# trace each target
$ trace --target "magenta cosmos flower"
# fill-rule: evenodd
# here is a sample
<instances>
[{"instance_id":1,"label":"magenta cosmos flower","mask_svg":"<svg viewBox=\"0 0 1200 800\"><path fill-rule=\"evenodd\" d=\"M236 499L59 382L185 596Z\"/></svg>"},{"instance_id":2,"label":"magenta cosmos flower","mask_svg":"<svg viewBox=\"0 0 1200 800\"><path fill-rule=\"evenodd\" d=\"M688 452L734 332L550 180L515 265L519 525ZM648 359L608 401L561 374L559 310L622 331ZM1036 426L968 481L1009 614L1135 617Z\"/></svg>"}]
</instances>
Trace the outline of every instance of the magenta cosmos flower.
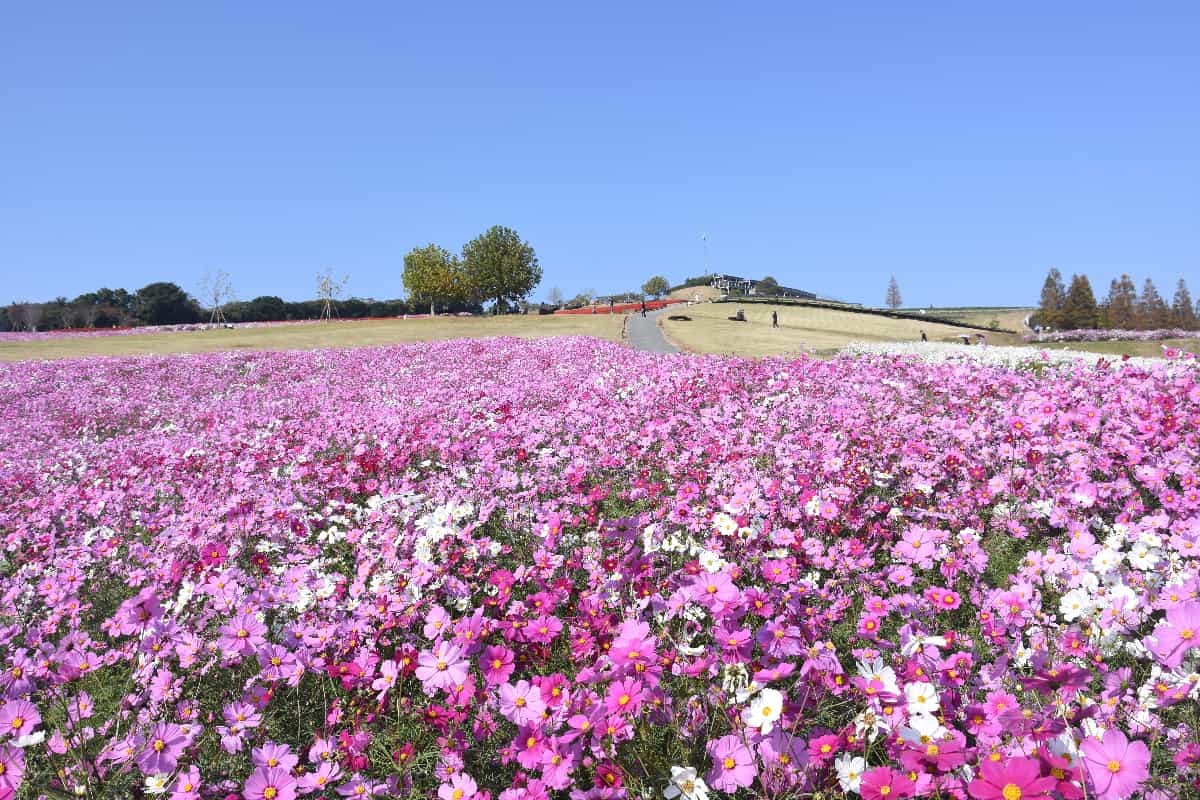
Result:
<instances>
[{"instance_id":1,"label":"magenta cosmos flower","mask_svg":"<svg viewBox=\"0 0 1200 800\"><path fill-rule=\"evenodd\" d=\"M258 768L247 778L243 791L245 800L294 800L296 796L296 781L286 770L279 768Z\"/></svg>"},{"instance_id":2,"label":"magenta cosmos flower","mask_svg":"<svg viewBox=\"0 0 1200 800\"><path fill-rule=\"evenodd\" d=\"M1057 781L1051 776L1042 777L1041 764L1033 758L1017 757L1001 762L994 762L985 758L980 765L980 776L969 784L968 791L972 797L978 800L1051 800L1049 793L1053 791Z\"/></svg>"},{"instance_id":3,"label":"magenta cosmos flower","mask_svg":"<svg viewBox=\"0 0 1200 800\"><path fill-rule=\"evenodd\" d=\"M878 767L867 772L862 776L859 791L864 800L899 800L912 797L915 792L915 783L906 774L892 770L886 767Z\"/></svg>"},{"instance_id":4,"label":"magenta cosmos flower","mask_svg":"<svg viewBox=\"0 0 1200 800\"><path fill-rule=\"evenodd\" d=\"M1082 745L1083 765L1096 793L1097 800L1116 800L1127 797L1137 790L1149 775L1150 752L1147 746L1139 740L1130 742L1122 732L1114 728L1109 728L1101 739L1089 738Z\"/></svg>"},{"instance_id":5,"label":"magenta cosmos flower","mask_svg":"<svg viewBox=\"0 0 1200 800\"><path fill-rule=\"evenodd\" d=\"M756 774L754 757L737 736L727 735L708 744L707 750L714 764L708 774L708 782L716 789L732 793L740 787L746 787L752 784Z\"/></svg>"}]
</instances>

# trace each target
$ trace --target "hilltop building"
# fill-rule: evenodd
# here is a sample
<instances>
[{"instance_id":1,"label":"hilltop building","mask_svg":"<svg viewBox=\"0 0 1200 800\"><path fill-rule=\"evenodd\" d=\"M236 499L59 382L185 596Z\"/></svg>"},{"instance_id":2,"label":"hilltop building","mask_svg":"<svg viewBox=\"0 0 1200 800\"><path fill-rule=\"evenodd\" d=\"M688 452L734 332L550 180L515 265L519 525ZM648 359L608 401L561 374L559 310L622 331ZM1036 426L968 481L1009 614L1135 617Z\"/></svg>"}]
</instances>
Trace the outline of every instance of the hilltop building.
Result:
<instances>
[{"instance_id":1,"label":"hilltop building","mask_svg":"<svg viewBox=\"0 0 1200 800\"><path fill-rule=\"evenodd\" d=\"M710 286L726 292L744 293L751 296L755 296L758 281L731 275L714 275L710 282ZM777 291L773 296L813 300L817 299L817 294L807 291L783 286L779 286Z\"/></svg>"}]
</instances>

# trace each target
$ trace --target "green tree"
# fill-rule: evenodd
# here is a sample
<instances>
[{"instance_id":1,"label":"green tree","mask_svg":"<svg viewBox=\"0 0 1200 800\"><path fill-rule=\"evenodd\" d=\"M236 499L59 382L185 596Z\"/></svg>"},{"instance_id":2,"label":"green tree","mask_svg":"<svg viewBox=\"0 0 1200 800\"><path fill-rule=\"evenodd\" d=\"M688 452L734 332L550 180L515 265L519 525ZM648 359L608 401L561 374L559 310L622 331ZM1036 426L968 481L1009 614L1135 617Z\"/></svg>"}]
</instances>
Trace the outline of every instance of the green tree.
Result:
<instances>
[{"instance_id":1,"label":"green tree","mask_svg":"<svg viewBox=\"0 0 1200 800\"><path fill-rule=\"evenodd\" d=\"M1095 328L1098 320L1098 310L1095 298L1089 281L1086 275L1073 275L1072 280L1065 297L1060 324L1064 329L1086 329Z\"/></svg>"},{"instance_id":2,"label":"green tree","mask_svg":"<svg viewBox=\"0 0 1200 800\"><path fill-rule=\"evenodd\" d=\"M1197 326L1197 318L1193 308L1191 296L1185 281L1182 277L1178 280L1171 311L1172 325L1187 330L1195 330Z\"/></svg>"},{"instance_id":3,"label":"green tree","mask_svg":"<svg viewBox=\"0 0 1200 800\"><path fill-rule=\"evenodd\" d=\"M437 303L447 304L466 300L467 284L462 265L454 255L434 243L424 247L411 250L404 258L404 268L402 278L405 289L412 301L430 304L430 314L436 314Z\"/></svg>"},{"instance_id":4,"label":"green tree","mask_svg":"<svg viewBox=\"0 0 1200 800\"><path fill-rule=\"evenodd\" d=\"M762 280L758 281L755 287L755 293L759 295L768 296L775 296L779 294L780 288L776 279L771 276L765 276Z\"/></svg>"},{"instance_id":5,"label":"green tree","mask_svg":"<svg viewBox=\"0 0 1200 800\"><path fill-rule=\"evenodd\" d=\"M1127 274L1122 274L1119 279L1115 279L1111 282L1109 293L1104 305L1105 322L1106 328L1131 329L1136 327L1137 305L1138 301L1136 288L1131 277Z\"/></svg>"},{"instance_id":6,"label":"green tree","mask_svg":"<svg viewBox=\"0 0 1200 800\"><path fill-rule=\"evenodd\" d=\"M653 276L644 283L641 288L644 294L649 295L657 299L669 291L670 285L666 278L662 276Z\"/></svg>"},{"instance_id":7,"label":"green tree","mask_svg":"<svg viewBox=\"0 0 1200 800\"><path fill-rule=\"evenodd\" d=\"M493 226L488 231L464 245L462 253L463 270L470 293L476 301L491 300L495 302L494 311L526 299L542 279L542 272L534 249L513 230L502 226Z\"/></svg>"},{"instance_id":8,"label":"green tree","mask_svg":"<svg viewBox=\"0 0 1200 800\"><path fill-rule=\"evenodd\" d=\"M1043 327L1067 327L1062 320L1062 315L1066 296L1066 292L1061 274L1058 269L1052 267L1049 272L1042 288L1038 310L1035 316L1037 324Z\"/></svg>"},{"instance_id":9,"label":"green tree","mask_svg":"<svg viewBox=\"0 0 1200 800\"><path fill-rule=\"evenodd\" d=\"M177 284L169 282L156 282L139 289L134 295L133 310L136 317L148 325L156 325L190 323L198 321L200 314L198 304Z\"/></svg>"},{"instance_id":10,"label":"green tree","mask_svg":"<svg viewBox=\"0 0 1200 800\"><path fill-rule=\"evenodd\" d=\"M1147 278L1144 283L1138 306L1138 327L1143 330L1153 330L1165 328L1169 324L1170 316L1170 311L1151 278Z\"/></svg>"}]
</instances>

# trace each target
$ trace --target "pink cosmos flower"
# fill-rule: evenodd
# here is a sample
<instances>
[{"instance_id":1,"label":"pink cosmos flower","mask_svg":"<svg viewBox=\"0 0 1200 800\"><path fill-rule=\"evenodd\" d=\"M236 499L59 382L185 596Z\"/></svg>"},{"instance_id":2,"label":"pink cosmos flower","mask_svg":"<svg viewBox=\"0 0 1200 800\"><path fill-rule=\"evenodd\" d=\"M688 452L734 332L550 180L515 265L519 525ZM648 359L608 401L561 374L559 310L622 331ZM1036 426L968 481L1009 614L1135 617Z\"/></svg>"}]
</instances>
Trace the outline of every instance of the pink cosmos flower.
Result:
<instances>
[{"instance_id":1,"label":"pink cosmos flower","mask_svg":"<svg viewBox=\"0 0 1200 800\"><path fill-rule=\"evenodd\" d=\"M177 724L169 723L159 723L147 738L143 749L137 757L137 763L143 774L148 775L173 772L178 764L178 758L189 743L189 739Z\"/></svg>"},{"instance_id":2,"label":"pink cosmos flower","mask_svg":"<svg viewBox=\"0 0 1200 800\"><path fill-rule=\"evenodd\" d=\"M298 787L303 793L315 792L322 792L336 781L341 776L341 767L334 761L322 761L316 769L305 773L298 782Z\"/></svg>"},{"instance_id":3,"label":"pink cosmos flower","mask_svg":"<svg viewBox=\"0 0 1200 800\"><path fill-rule=\"evenodd\" d=\"M36 707L28 701L19 699L6 702L0 709L0 737L11 735L14 739L31 734L41 721L40 715Z\"/></svg>"},{"instance_id":4,"label":"pink cosmos flower","mask_svg":"<svg viewBox=\"0 0 1200 800\"><path fill-rule=\"evenodd\" d=\"M1115 728L1109 728L1101 739L1089 738L1081 745L1083 766L1094 788L1097 800L1116 800L1127 797L1137 790L1149 775L1150 752L1147 746L1139 740L1129 741L1123 733Z\"/></svg>"},{"instance_id":5,"label":"pink cosmos flower","mask_svg":"<svg viewBox=\"0 0 1200 800\"><path fill-rule=\"evenodd\" d=\"M295 800L297 783L287 770L279 768L269 768L259 767L252 772L244 784L243 793L245 800Z\"/></svg>"},{"instance_id":6,"label":"pink cosmos flower","mask_svg":"<svg viewBox=\"0 0 1200 800\"><path fill-rule=\"evenodd\" d=\"M469 800L477 794L478 787L474 779L464 773L459 773L452 776L448 782L439 786L437 795L441 800Z\"/></svg>"},{"instance_id":7,"label":"pink cosmos flower","mask_svg":"<svg viewBox=\"0 0 1200 800\"><path fill-rule=\"evenodd\" d=\"M251 761L256 767L271 768L279 768L290 771L296 767L300 758L286 745L267 742L261 747L251 749Z\"/></svg>"},{"instance_id":8,"label":"pink cosmos flower","mask_svg":"<svg viewBox=\"0 0 1200 800\"><path fill-rule=\"evenodd\" d=\"M736 735L728 735L709 742L706 748L712 762L712 767L707 776L708 783L718 790L733 793L739 788L751 786L757 773L754 756Z\"/></svg>"},{"instance_id":9,"label":"pink cosmos flower","mask_svg":"<svg viewBox=\"0 0 1200 800\"><path fill-rule=\"evenodd\" d=\"M516 685L506 683L501 686L499 692L500 712L506 719L518 726L528 724L540 719L545 708L545 704L541 697L540 690L525 680L519 680Z\"/></svg>"},{"instance_id":10,"label":"pink cosmos flower","mask_svg":"<svg viewBox=\"0 0 1200 800\"><path fill-rule=\"evenodd\" d=\"M1164 666L1174 669L1180 666L1187 652L1194 648L1200 647L1200 603L1192 602L1168 608L1165 621L1156 626L1151 639L1146 642L1148 647Z\"/></svg>"},{"instance_id":11,"label":"pink cosmos flower","mask_svg":"<svg viewBox=\"0 0 1200 800\"><path fill-rule=\"evenodd\" d=\"M442 641L437 643L432 651L422 651L419 656L416 676L428 689L450 689L465 682L468 674L469 664L459 647L449 642Z\"/></svg>"},{"instance_id":12,"label":"pink cosmos flower","mask_svg":"<svg viewBox=\"0 0 1200 800\"><path fill-rule=\"evenodd\" d=\"M238 615L221 627L220 631L219 645L225 653L247 656L253 655L256 649L265 644L266 627L252 612Z\"/></svg>"},{"instance_id":13,"label":"pink cosmos flower","mask_svg":"<svg viewBox=\"0 0 1200 800\"><path fill-rule=\"evenodd\" d=\"M25 763L23 750L7 745L0 745L0 788L14 792L20 787L25 770Z\"/></svg>"},{"instance_id":14,"label":"pink cosmos flower","mask_svg":"<svg viewBox=\"0 0 1200 800\"><path fill-rule=\"evenodd\" d=\"M181 771L177 776L169 800L199 800L201 783L200 772L198 766L192 765L185 771Z\"/></svg>"},{"instance_id":15,"label":"pink cosmos flower","mask_svg":"<svg viewBox=\"0 0 1200 800\"><path fill-rule=\"evenodd\" d=\"M1005 761L993 761L984 757L980 763L980 775L968 785L969 794L978 800L1011 800L1016 797L1025 800L1052 800L1050 793L1055 790L1056 780L1051 776L1043 776L1040 763L1036 759L1024 757L1015 757Z\"/></svg>"}]
</instances>

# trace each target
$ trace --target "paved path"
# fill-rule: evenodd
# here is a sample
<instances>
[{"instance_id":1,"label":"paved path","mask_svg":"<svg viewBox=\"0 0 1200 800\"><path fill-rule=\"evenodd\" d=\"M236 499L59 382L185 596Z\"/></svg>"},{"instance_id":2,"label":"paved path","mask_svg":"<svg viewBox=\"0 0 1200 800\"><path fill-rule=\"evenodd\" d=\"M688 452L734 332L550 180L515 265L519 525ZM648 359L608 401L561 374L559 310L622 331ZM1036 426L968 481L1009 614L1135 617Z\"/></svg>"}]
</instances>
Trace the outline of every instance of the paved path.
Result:
<instances>
[{"instance_id":1,"label":"paved path","mask_svg":"<svg viewBox=\"0 0 1200 800\"><path fill-rule=\"evenodd\" d=\"M657 324L657 319L661 316L669 313L674 306L669 306L662 309L648 312L644 319L638 311L631 314L628 321L627 334L627 342L630 347L635 350L660 353L675 353L679 350L667 342Z\"/></svg>"}]
</instances>

